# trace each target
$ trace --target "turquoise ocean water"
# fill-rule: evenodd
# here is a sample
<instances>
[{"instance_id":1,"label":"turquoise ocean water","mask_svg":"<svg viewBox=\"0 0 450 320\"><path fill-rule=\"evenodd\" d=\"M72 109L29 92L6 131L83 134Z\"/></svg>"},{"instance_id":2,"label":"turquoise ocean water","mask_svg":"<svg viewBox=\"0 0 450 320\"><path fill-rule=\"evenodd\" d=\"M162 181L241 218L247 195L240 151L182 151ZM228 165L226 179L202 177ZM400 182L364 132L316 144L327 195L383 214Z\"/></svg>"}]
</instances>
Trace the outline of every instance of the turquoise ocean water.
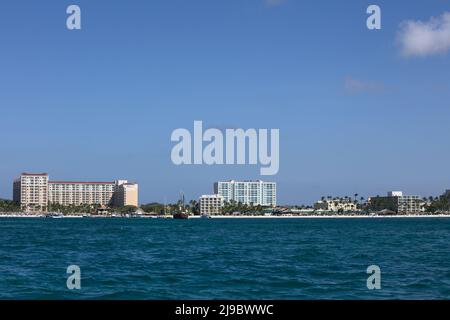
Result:
<instances>
[{"instance_id":1,"label":"turquoise ocean water","mask_svg":"<svg viewBox=\"0 0 450 320\"><path fill-rule=\"evenodd\" d=\"M0 218L0 299L446 299L450 298L450 219L443 218L327 219L192 219L186 220L156 219L17 219ZM368 290L366 285L367 275L366 270L369 265L378 265L381 269L381 290ZM66 285L68 265L78 265L81 269L81 290L69 290Z\"/></svg>"}]
</instances>

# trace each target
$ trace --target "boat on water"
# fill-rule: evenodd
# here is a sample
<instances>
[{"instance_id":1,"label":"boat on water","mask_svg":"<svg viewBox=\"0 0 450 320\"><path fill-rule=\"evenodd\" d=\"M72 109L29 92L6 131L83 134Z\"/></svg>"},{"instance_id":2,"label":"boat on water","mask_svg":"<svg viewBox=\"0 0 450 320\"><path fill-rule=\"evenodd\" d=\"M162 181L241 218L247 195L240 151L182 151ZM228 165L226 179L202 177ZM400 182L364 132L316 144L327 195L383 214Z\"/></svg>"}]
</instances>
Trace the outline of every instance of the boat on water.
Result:
<instances>
[{"instance_id":1,"label":"boat on water","mask_svg":"<svg viewBox=\"0 0 450 320\"><path fill-rule=\"evenodd\" d=\"M207 214L202 214L201 217L203 219L211 219L211 216Z\"/></svg>"},{"instance_id":2,"label":"boat on water","mask_svg":"<svg viewBox=\"0 0 450 320\"><path fill-rule=\"evenodd\" d=\"M47 218L62 218L64 217L62 213L56 212L52 212L48 213L44 216Z\"/></svg>"},{"instance_id":3,"label":"boat on water","mask_svg":"<svg viewBox=\"0 0 450 320\"><path fill-rule=\"evenodd\" d=\"M189 214L186 210L185 205L185 200L183 192L182 194L181 192L180 199L178 202L179 206L179 212L173 214L173 219L189 219Z\"/></svg>"},{"instance_id":4,"label":"boat on water","mask_svg":"<svg viewBox=\"0 0 450 320\"><path fill-rule=\"evenodd\" d=\"M185 213L177 213L173 214L173 219L189 219L189 214Z\"/></svg>"}]
</instances>

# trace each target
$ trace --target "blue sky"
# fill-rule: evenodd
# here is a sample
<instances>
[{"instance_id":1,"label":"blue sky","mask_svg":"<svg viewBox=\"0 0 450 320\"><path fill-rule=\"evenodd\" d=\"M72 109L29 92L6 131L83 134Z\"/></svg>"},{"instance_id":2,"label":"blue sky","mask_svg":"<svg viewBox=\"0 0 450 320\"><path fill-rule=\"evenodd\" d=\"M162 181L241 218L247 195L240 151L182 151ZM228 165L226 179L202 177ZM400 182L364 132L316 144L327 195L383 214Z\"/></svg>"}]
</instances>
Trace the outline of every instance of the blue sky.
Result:
<instances>
[{"instance_id":1,"label":"blue sky","mask_svg":"<svg viewBox=\"0 0 450 320\"><path fill-rule=\"evenodd\" d=\"M2 1L0 13L0 133L1 137L0 198L12 198L12 179L23 171L48 172L54 180L109 180L124 178L140 183L140 202L177 200L180 190L190 199L212 191L213 181L224 179L264 179L278 182L278 202L289 204L308 204L326 195L375 195L398 189L410 194L437 195L450 187L448 167L450 126L450 57L446 26L439 21L443 14L450 11L450 1L274 1L256 0L72 1ZM171 132L178 128L192 129L194 120L202 120L206 127L231 128L280 128L280 170L276 176L259 177L259 166L174 166L171 161ZM370 3L380 5L382 12L382 30L370 31L366 28L366 9ZM66 29L66 7L71 4L80 5L82 12L82 30L70 31ZM439 30L436 38L440 48L415 38L426 22ZM412 45L405 55L402 34ZM405 30L408 19L413 24Z\"/></svg>"}]
</instances>

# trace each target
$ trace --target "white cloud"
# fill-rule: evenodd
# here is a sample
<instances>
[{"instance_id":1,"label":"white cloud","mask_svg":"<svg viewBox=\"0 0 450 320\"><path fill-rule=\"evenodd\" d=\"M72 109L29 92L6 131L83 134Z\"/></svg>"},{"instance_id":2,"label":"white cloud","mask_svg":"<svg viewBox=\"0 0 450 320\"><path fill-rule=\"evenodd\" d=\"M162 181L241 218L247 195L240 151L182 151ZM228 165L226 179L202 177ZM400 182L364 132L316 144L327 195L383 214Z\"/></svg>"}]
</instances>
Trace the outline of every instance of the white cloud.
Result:
<instances>
[{"instance_id":1,"label":"white cloud","mask_svg":"<svg viewBox=\"0 0 450 320\"><path fill-rule=\"evenodd\" d=\"M424 56L445 53L450 50L450 12L446 12L438 17L433 17L428 21L425 22L408 20L401 23L398 35L398 40L401 50L402 55L407 56Z\"/></svg>"},{"instance_id":2,"label":"white cloud","mask_svg":"<svg viewBox=\"0 0 450 320\"><path fill-rule=\"evenodd\" d=\"M356 94L369 93L378 93L382 92L386 88L381 84L372 82L356 79L352 77L346 77L344 80L344 89L347 94L356 95Z\"/></svg>"},{"instance_id":3,"label":"white cloud","mask_svg":"<svg viewBox=\"0 0 450 320\"><path fill-rule=\"evenodd\" d=\"M288 0L265 0L265 4L268 6L274 7L272 6L278 6L286 2Z\"/></svg>"}]
</instances>

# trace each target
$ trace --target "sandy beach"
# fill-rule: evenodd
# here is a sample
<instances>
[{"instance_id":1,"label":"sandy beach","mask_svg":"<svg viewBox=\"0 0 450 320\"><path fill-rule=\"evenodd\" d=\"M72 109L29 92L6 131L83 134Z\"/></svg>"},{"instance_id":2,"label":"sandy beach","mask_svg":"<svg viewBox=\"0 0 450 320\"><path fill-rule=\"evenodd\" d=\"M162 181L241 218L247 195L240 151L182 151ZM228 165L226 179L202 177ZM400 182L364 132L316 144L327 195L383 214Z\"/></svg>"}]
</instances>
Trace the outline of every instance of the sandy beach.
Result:
<instances>
[{"instance_id":1,"label":"sandy beach","mask_svg":"<svg viewBox=\"0 0 450 320\"><path fill-rule=\"evenodd\" d=\"M419 214L415 215L259 215L255 216L249 215L218 215L210 216L211 219L353 219L367 219L372 218L376 219L385 218L450 218L450 214ZM79 216L72 215L67 216L58 216L57 218L71 219L88 218L134 218L132 219L141 218L145 219L158 218L162 218L171 219L171 216L133 216L129 217L111 216L101 216L97 215L87 216L77 215ZM10 213L0 213L0 218L48 218L43 214L32 214ZM200 216L190 216L189 219L198 219L203 218Z\"/></svg>"},{"instance_id":2,"label":"sandy beach","mask_svg":"<svg viewBox=\"0 0 450 320\"><path fill-rule=\"evenodd\" d=\"M216 216L211 216L212 219L244 219L248 218L267 219L312 219L342 218L346 219L357 218L357 219L364 218L450 218L450 214L445 215L322 215L324 216L316 215L304 215L282 216L222 216L224 215ZM199 216L189 217L192 218L200 218Z\"/></svg>"}]
</instances>

